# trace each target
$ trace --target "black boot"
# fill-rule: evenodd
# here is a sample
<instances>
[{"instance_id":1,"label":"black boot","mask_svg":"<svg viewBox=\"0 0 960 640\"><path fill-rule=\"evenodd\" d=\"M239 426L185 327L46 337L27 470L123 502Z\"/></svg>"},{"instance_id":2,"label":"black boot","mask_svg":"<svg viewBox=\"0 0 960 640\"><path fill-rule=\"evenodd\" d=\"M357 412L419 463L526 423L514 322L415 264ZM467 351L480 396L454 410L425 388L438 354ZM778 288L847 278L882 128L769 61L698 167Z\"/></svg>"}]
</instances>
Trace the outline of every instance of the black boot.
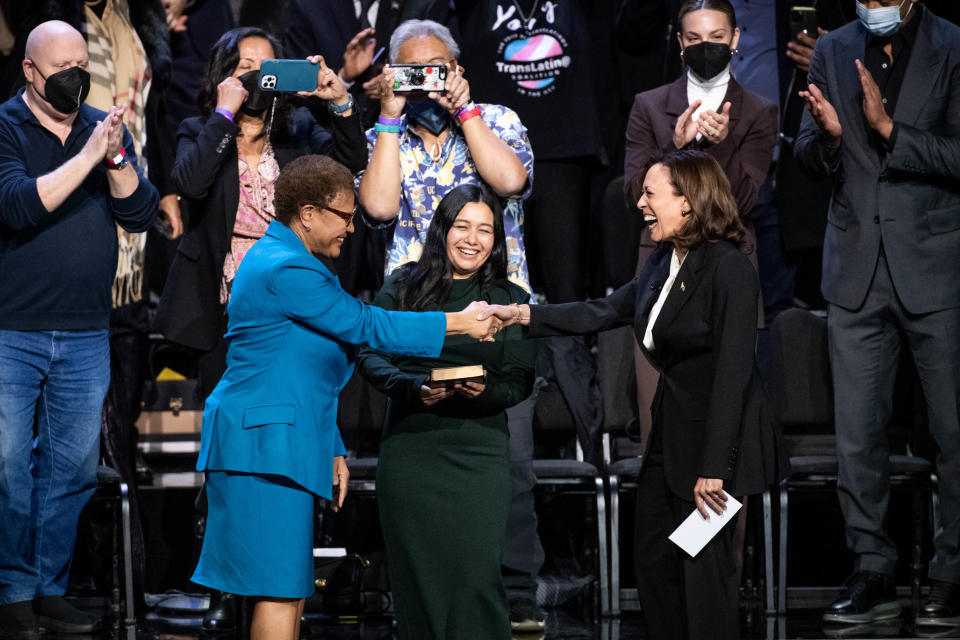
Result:
<instances>
[{"instance_id":1,"label":"black boot","mask_svg":"<svg viewBox=\"0 0 960 640\"><path fill-rule=\"evenodd\" d=\"M236 627L238 606L237 597L233 594L213 590L211 593L210 605L203 619L202 625L204 629L212 631L233 631Z\"/></svg>"},{"instance_id":2,"label":"black boot","mask_svg":"<svg viewBox=\"0 0 960 640\"><path fill-rule=\"evenodd\" d=\"M98 615L80 610L72 605L62 596L46 596L37 598L35 608L38 624L43 630L61 633L87 633L101 629L101 619Z\"/></svg>"},{"instance_id":3,"label":"black boot","mask_svg":"<svg viewBox=\"0 0 960 640\"><path fill-rule=\"evenodd\" d=\"M954 627L960 627L960 585L932 579L931 590L916 617L916 625L921 626Z\"/></svg>"},{"instance_id":4,"label":"black boot","mask_svg":"<svg viewBox=\"0 0 960 640\"><path fill-rule=\"evenodd\" d=\"M0 605L0 637L4 640L39 640L39 634L37 622L33 609L33 602L28 600Z\"/></svg>"}]
</instances>

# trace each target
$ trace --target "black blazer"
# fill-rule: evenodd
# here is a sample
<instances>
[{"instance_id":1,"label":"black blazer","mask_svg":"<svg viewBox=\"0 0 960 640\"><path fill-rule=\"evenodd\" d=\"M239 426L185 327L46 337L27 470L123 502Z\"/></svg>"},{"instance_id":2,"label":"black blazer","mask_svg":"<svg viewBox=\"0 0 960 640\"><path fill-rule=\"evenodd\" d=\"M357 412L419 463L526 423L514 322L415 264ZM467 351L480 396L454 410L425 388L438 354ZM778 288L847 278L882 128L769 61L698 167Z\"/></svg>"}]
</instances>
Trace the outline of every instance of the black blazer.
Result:
<instances>
[{"instance_id":1,"label":"black blazer","mask_svg":"<svg viewBox=\"0 0 960 640\"><path fill-rule=\"evenodd\" d=\"M169 340L201 350L211 350L220 338L224 311L219 301L219 291L224 259L229 249L239 201L239 174L236 143L237 125L218 114L206 118L198 117L186 119L178 130L177 156L173 171L173 180L178 192L187 203L188 221L161 297L156 320L157 327ZM330 118L332 133L320 125L307 109L302 107L293 112L288 130L272 132L271 138L274 154L281 168L296 157L313 153L331 156L355 172L366 166L366 143L358 115Z\"/></svg>"},{"instance_id":2,"label":"black blazer","mask_svg":"<svg viewBox=\"0 0 960 640\"><path fill-rule=\"evenodd\" d=\"M863 60L869 33L858 20L819 38L807 75L836 109L842 128L842 145L834 155L829 152L812 117L805 111L795 147L796 158L806 170L835 178L824 242L822 292L827 301L849 310L859 309L867 295L882 245L897 294L906 309L918 315L960 306L960 166L960 29L917 4L918 29L892 117L895 128L888 147L867 124L862 110L862 92L854 59Z\"/></svg>"},{"instance_id":3,"label":"black blazer","mask_svg":"<svg viewBox=\"0 0 960 640\"><path fill-rule=\"evenodd\" d=\"M597 332L632 324L644 355L662 374L651 408L655 433L662 437L665 476L670 489L680 498L691 502L697 477L722 478L726 490L735 496L759 493L783 477L787 466L778 425L763 391L755 361L759 285L757 275L748 258L729 242L717 242L692 249L684 261L652 331L656 350L651 352L641 345L649 315L668 274L671 250L661 245L655 250L638 277L605 298L586 302L531 306L529 337Z\"/></svg>"}]
</instances>

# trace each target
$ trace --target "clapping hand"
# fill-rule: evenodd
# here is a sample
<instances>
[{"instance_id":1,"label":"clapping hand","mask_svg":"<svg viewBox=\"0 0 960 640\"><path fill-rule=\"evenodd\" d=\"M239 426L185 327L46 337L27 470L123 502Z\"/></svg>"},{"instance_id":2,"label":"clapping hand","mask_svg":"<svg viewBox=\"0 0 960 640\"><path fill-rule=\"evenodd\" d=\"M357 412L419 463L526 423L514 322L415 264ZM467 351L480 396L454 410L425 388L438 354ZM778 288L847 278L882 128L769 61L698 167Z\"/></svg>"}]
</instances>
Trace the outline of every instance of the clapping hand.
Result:
<instances>
[{"instance_id":1,"label":"clapping hand","mask_svg":"<svg viewBox=\"0 0 960 640\"><path fill-rule=\"evenodd\" d=\"M175 33L183 32L187 30L186 21L187 23L187 16L183 14L186 7L186 0L162 0L166 15L166 23L169 31Z\"/></svg>"},{"instance_id":2,"label":"clapping hand","mask_svg":"<svg viewBox=\"0 0 960 640\"><path fill-rule=\"evenodd\" d=\"M343 65L340 74L344 82L353 82L371 66L376 45L375 32L374 28L366 28L355 35L348 44L343 55Z\"/></svg>"},{"instance_id":3,"label":"clapping hand","mask_svg":"<svg viewBox=\"0 0 960 640\"><path fill-rule=\"evenodd\" d=\"M712 110L706 110L701 113L697 122L697 130L701 135L705 139L712 144L720 144L728 135L729 114L731 106L731 102L727 102L723 105L720 114Z\"/></svg>"},{"instance_id":4,"label":"clapping hand","mask_svg":"<svg viewBox=\"0 0 960 640\"><path fill-rule=\"evenodd\" d=\"M107 144L104 159L112 159L121 153L123 146L123 116L126 109L126 105L115 105L109 110L104 122L107 127Z\"/></svg>"},{"instance_id":5,"label":"clapping hand","mask_svg":"<svg viewBox=\"0 0 960 640\"><path fill-rule=\"evenodd\" d=\"M834 107L823 95L819 88L813 84L808 84L808 91L800 91L799 96L804 100L805 106L822 132L837 141L841 138L842 128L838 116Z\"/></svg>"},{"instance_id":6,"label":"clapping hand","mask_svg":"<svg viewBox=\"0 0 960 640\"><path fill-rule=\"evenodd\" d=\"M692 117L697 108L702 104L702 100L694 100L679 117L676 124L673 139L674 144L677 149L682 149L695 138L698 130L698 123Z\"/></svg>"},{"instance_id":7,"label":"clapping hand","mask_svg":"<svg viewBox=\"0 0 960 640\"><path fill-rule=\"evenodd\" d=\"M878 86L870 73L858 58L855 62L857 68L863 93L863 101L862 106L863 112L869 126L882 135L885 140L890 137L893 127L893 120L887 113L883 103L883 99Z\"/></svg>"}]
</instances>

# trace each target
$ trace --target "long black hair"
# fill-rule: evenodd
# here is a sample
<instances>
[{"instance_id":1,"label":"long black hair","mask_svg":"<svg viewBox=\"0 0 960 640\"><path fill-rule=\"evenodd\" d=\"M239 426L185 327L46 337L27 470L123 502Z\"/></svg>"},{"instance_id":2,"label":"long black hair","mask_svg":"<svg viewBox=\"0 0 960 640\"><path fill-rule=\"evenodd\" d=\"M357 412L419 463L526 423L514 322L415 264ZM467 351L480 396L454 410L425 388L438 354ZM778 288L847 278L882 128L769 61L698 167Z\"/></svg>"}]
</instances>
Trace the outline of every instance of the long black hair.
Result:
<instances>
[{"instance_id":1,"label":"long black hair","mask_svg":"<svg viewBox=\"0 0 960 640\"><path fill-rule=\"evenodd\" d=\"M267 40L273 49L276 58L283 58L282 46L278 39L264 30L257 27L238 27L225 32L214 45L209 57L205 76L197 99L199 110L203 116L208 117L214 112L217 102L217 87L225 79L233 74L239 62L239 43L246 38L261 38ZM263 131L272 131L275 124L281 132L287 129L293 108L286 98L287 93L277 91L275 108L268 113Z\"/></svg>"},{"instance_id":2,"label":"long black hair","mask_svg":"<svg viewBox=\"0 0 960 640\"><path fill-rule=\"evenodd\" d=\"M487 205L493 213L493 246L490 254L478 272L481 296L492 286L504 282L507 276L507 251L501 204L496 194L486 185L465 184L454 188L446 194L437 207L428 230L422 255L417 262L408 263L402 267L397 283L399 309L417 311L437 308L447 299L452 283L453 267L448 258L446 247L447 236L462 209L469 203L481 203Z\"/></svg>"}]
</instances>

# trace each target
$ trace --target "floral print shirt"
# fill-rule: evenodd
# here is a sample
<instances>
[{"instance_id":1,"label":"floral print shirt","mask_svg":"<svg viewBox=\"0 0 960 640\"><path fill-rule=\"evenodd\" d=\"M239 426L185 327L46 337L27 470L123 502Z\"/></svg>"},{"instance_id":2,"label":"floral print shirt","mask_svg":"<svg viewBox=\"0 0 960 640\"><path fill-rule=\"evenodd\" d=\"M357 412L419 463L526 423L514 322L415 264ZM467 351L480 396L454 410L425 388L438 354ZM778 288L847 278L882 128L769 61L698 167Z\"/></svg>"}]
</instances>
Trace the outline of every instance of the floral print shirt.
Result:
<instances>
[{"instance_id":1,"label":"floral print shirt","mask_svg":"<svg viewBox=\"0 0 960 640\"><path fill-rule=\"evenodd\" d=\"M402 181L401 197L393 238L387 249L385 276L402 265L420 258L433 213L440 201L447 192L459 185L480 183L481 179L461 129L456 125L451 126L436 162L419 136L406 126L406 115L403 115L399 140ZM522 200L528 198L532 190L533 172L533 154L526 130L515 112L503 105L481 104L482 117L491 130L516 153L527 171L528 181L524 191L518 196L508 200L504 208L504 223L508 252L508 279L527 291L531 292L523 239L523 217ZM367 131L368 157L372 154L377 134L372 127ZM357 175L357 186L361 177L362 173Z\"/></svg>"},{"instance_id":2,"label":"floral print shirt","mask_svg":"<svg viewBox=\"0 0 960 640\"><path fill-rule=\"evenodd\" d=\"M224 305L228 304L236 272L247 251L263 236L275 216L274 203L274 186L280 170L271 145L267 142L261 154L259 165L256 169L249 166L242 154L238 154L239 184L239 198L236 218L231 239L231 248L225 257L221 281L220 302Z\"/></svg>"}]
</instances>

